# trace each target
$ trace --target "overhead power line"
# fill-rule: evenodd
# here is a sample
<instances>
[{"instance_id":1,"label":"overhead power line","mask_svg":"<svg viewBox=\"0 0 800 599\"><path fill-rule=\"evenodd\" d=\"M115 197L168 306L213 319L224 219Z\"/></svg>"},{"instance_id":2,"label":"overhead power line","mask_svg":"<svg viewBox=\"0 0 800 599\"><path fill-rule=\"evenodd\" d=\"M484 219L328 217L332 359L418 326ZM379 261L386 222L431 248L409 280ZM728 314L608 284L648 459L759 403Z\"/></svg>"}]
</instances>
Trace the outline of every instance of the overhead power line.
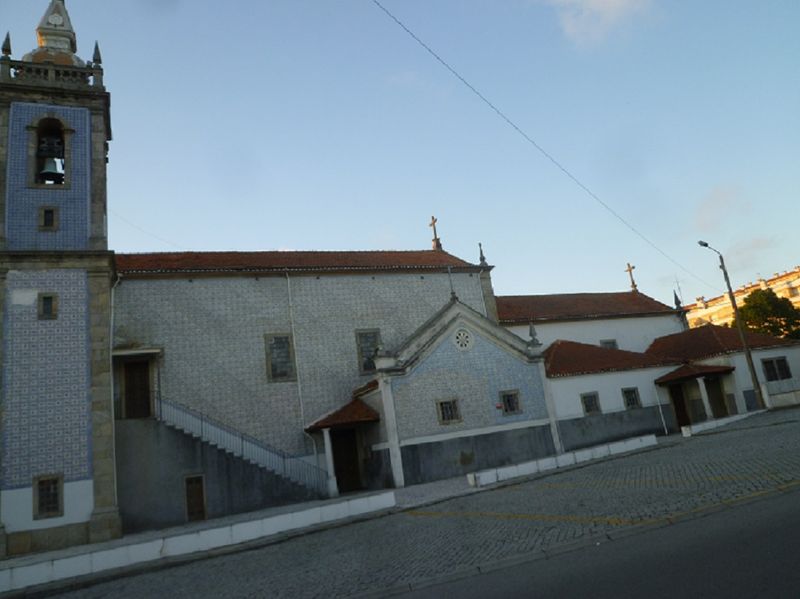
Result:
<instances>
[{"instance_id":1,"label":"overhead power line","mask_svg":"<svg viewBox=\"0 0 800 599\"><path fill-rule=\"evenodd\" d=\"M505 122L589 196L632 232L673 264L698 281L709 287L717 288L701 278L673 258L641 232L595 193L586 185L540 145L499 108L465 78L397 17L377 0L370 0L417 43Z\"/></svg>"}]
</instances>

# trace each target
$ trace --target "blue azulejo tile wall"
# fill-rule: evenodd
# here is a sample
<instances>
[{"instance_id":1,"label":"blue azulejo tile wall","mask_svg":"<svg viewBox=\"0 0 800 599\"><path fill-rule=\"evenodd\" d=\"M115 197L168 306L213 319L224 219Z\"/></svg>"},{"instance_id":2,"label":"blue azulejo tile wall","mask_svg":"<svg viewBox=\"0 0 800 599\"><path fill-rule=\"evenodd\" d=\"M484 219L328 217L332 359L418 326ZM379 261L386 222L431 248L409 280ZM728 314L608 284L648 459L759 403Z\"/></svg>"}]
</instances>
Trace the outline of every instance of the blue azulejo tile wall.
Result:
<instances>
[{"instance_id":1,"label":"blue azulejo tile wall","mask_svg":"<svg viewBox=\"0 0 800 599\"><path fill-rule=\"evenodd\" d=\"M8 151L6 213L6 234L8 250L41 250L46 251L83 250L89 247L89 218L91 190L91 122L89 109L13 102L10 113ZM32 132L28 128L47 116L60 119L65 127L74 131L68 138L69 149L68 182L62 186L34 187L30 185L29 142ZM39 209L46 206L58 208L59 226L56 231L39 231Z\"/></svg>"},{"instance_id":2,"label":"blue azulejo tile wall","mask_svg":"<svg viewBox=\"0 0 800 599\"><path fill-rule=\"evenodd\" d=\"M91 475L90 458L90 347L89 342L88 279L85 270L9 271L7 275L3 341L4 345L2 447L3 452L1 485L4 490L31 486L34 476L62 473L66 482L89 479ZM57 318L50 320L39 320L38 297L40 293L54 294L58 297Z\"/></svg>"}]
</instances>

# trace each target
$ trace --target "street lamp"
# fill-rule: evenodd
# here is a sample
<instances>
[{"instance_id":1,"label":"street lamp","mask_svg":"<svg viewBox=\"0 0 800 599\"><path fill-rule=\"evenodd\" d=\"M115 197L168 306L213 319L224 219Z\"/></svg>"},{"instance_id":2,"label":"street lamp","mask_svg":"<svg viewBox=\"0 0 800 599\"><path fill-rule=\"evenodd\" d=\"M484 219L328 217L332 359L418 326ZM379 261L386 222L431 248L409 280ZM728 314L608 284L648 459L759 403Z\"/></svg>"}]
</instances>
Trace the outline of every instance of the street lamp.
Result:
<instances>
[{"instance_id":1,"label":"street lamp","mask_svg":"<svg viewBox=\"0 0 800 599\"><path fill-rule=\"evenodd\" d=\"M746 339L743 322L740 317L734 293L732 289L729 277L722 254L706 242L701 240L697 243L702 247L706 248L714 252L719 256L720 268L723 273L739 334L744 351L757 402L760 407L768 407L762 395L760 386L749 346Z\"/></svg>"}]
</instances>

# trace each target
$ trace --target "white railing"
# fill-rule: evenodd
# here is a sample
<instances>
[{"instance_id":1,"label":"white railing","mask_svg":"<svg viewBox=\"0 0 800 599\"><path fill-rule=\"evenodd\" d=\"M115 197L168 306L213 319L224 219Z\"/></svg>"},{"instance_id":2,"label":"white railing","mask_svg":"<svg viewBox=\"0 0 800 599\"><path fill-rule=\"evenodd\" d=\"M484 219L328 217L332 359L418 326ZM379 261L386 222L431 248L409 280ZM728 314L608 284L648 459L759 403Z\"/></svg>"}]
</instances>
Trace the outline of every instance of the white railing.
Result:
<instances>
[{"instance_id":1,"label":"white railing","mask_svg":"<svg viewBox=\"0 0 800 599\"><path fill-rule=\"evenodd\" d=\"M323 495L327 495L327 476L326 472L296 456L291 455L231 428L188 407L161 399L157 401L157 418L165 423L260 466L294 482L313 490Z\"/></svg>"},{"instance_id":2,"label":"white railing","mask_svg":"<svg viewBox=\"0 0 800 599\"><path fill-rule=\"evenodd\" d=\"M795 391L800 391L800 378L788 378L790 379L785 379L773 381L767 381L766 384L767 389L770 395L773 395L785 393L789 393Z\"/></svg>"}]
</instances>

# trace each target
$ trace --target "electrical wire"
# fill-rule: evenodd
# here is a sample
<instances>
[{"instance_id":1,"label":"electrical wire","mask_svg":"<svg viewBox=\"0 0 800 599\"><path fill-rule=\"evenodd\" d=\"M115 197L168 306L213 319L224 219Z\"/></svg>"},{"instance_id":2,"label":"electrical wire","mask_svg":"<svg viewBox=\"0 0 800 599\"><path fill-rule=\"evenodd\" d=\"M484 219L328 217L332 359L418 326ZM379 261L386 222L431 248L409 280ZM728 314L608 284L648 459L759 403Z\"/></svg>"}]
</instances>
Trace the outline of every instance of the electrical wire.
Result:
<instances>
[{"instance_id":1,"label":"electrical wire","mask_svg":"<svg viewBox=\"0 0 800 599\"><path fill-rule=\"evenodd\" d=\"M114 210L109 209L109 212L129 226L152 238L167 244L181 251L187 251L186 248L180 246L170 241L152 233L135 224Z\"/></svg>"},{"instance_id":2,"label":"electrical wire","mask_svg":"<svg viewBox=\"0 0 800 599\"><path fill-rule=\"evenodd\" d=\"M539 144L489 99L467 80L454 68L398 18L377 0L370 0L438 62L521 136L581 189L621 223L670 262L695 279L705 285L716 289L716 287L701 278L673 258L647 237L602 199Z\"/></svg>"}]
</instances>

